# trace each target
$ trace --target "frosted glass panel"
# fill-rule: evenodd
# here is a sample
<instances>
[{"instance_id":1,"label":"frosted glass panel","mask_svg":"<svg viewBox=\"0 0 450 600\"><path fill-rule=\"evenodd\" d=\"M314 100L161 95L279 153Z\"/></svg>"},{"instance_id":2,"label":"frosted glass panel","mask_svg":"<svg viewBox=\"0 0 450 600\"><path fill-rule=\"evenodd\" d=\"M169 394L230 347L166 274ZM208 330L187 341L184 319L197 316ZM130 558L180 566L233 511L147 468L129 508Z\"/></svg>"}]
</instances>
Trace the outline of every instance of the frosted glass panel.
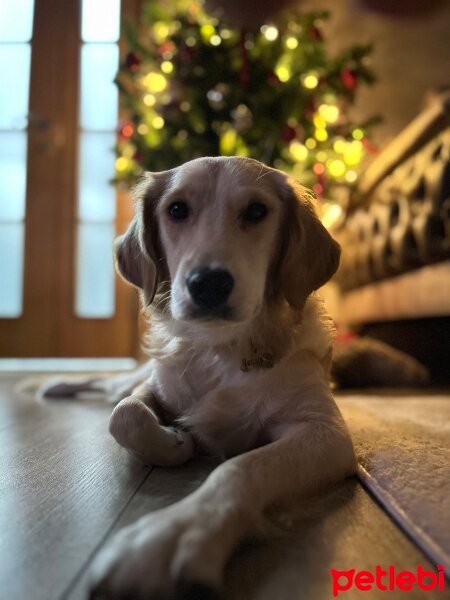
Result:
<instances>
[{"instance_id":1,"label":"frosted glass panel","mask_svg":"<svg viewBox=\"0 0 450 600\"><path fill-rule=\"evenodd\" d=\"M32 35L33 9L34 0L1 0L0 5L0 42L26 42L30 40Z\"/></svg>"},{"instance_id":2,"label":"frosted glass panel","mask_svg":"<svg viewBox=\"0 0 450 600\"><path fill-rule=\"evenodd\" d=\"M23 280L24 229L23 224L0 224L0 318L10 318L19 317L22 312Z\"/></svg>"},{"instance_id":3,"label":"frosted glass panel","mask_svg":"<svg viewBox=\"0 0 450 600\"><path fill-rule=\"evenodd\" d=\"M83 0L82 5L82 40L86 42L114 42L118 40L120 29L120 0Z\"/></svg>"},{"instance_id":4,"label":"frosted glass panel","mask_svg":"<svg viewBox=\"0 0 450 600\"><path fill-rule=\"evenodd\" d=\"M85 129L100 130L116 129L118 115L118 92L114 80L118 69L119 53L117 44L88 44L81 47L81 127Z\"/></svg>"},{"instance_id":5,"label":"frosted glass panel","mask_svg":"<svg viewBox=\"0 0 450 600\"><path fill-rule=\"evenodd\" d=\"M31 50L29 44L0 44L0 88L0 129L23 129L27 126L26 117L28 110L29 81Z\"/></svg>"},{"instance_id":6,"label":"frosted glass panel","mask_svg":"<svg viewBox=\"0 0 450 600\"><path fill-rule=\"evenodd\" d=\"M79 218L85 221L98 222L113 221L115 217L115 188L109 183L114 175L114 158L113 149L116 139L115 133L82 132L80 136L79 183Z\"/></svg>"},{"instance_id":7,"label":"frosted glass panel","mask_svg":"<svg viewBox=\"0 0 450 600\"><path fill-rule=\"evenodd\" d=\"M20 221L24 218L25 214L26 172L26 132L0 132L0 221Z\"/></svg>"},{"instance_id":8,"label":"frosted glass panel","mask_svg":"<svg viewBox=\"0 0 450 600\"><path fill-rule=\"evenodd\" d=\"M114 315L115 305L115 278L113 262L112 246L116 227L112 224L83 224L78 227L76 299L76 304L75 308L77 316L88 318L109 318Z\"/></svg>"}]
</instances>

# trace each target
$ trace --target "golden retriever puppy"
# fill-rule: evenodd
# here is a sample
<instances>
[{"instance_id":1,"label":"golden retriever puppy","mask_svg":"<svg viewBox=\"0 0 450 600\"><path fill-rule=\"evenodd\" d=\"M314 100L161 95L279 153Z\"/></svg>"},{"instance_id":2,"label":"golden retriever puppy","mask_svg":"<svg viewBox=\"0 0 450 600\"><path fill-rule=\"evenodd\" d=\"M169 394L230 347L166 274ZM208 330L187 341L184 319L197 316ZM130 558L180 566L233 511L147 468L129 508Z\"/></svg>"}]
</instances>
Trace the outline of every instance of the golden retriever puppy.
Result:
<instances>
[{"instance_id":1,"label":"golden retriever puppy","mask_svg":"<svg viewBox=\"0 0 450 600\"><path fill-rule=\"evenodd\" d=\"M340 249L318 219L309 192L280 172L249 158L199 158L167 172L146 174L134 191L136 215L126 233L115 244L117 267L124 278L140 289L150 321L147 343L150 361L131 379L99 380L48 387L45 395L73 394L88 389L101 389L118 397L130 394L114 408L109 428L116 441L149 465L181 465L199 451L213 454L224 459L198 490L181 501L144 517L115 536L93 565L92 598L209 598L220 591L224 565L240 541L264 529L268 511L281 502L308 495L355 472L355 460L351 440L329 389L328 378L333 337L333 325L315 291L337 271Z\"/></svg>"}]
</instances>

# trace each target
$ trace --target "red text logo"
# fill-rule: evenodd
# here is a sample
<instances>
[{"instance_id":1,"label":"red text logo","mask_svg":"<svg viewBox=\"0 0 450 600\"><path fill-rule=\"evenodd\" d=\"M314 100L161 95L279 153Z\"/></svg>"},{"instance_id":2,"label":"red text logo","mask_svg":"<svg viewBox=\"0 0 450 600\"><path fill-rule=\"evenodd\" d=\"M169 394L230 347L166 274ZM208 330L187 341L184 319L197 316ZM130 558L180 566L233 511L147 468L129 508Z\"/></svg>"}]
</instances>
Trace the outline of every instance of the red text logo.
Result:
<instances>
[{"instance_id":1,"label":"red text logo","mask_svg":"<svg viewBox=\"0 0 450 600\"><path fill-rule=\"evenodd\" d=\"M410 591L414 589L420 589L426 591L437 590L444 591L444 565L437 566L437 572L426 570L421 566L417 566L416 571L396 571L395 566L390 566L385 569L377 565L374 573L369 571L357 571L353 569L341 571L342 570L331 569L332 585L332 591L334 597L354 587L362 591L368 591L373 589L377 589L381 591L392 591L396 590L405 591Z\"/></svg>"}]
</instances>

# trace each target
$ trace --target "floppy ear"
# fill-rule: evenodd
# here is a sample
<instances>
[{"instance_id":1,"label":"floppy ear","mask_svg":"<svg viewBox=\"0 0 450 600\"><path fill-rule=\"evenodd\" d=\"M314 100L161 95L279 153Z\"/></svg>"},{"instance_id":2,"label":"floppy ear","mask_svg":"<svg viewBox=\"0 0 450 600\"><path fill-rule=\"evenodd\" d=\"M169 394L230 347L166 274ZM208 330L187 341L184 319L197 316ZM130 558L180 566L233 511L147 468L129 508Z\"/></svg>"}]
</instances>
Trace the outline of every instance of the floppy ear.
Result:
<instances>
[{"instance_id":1,"label":"floppy ear","mask_svg":"<svg viewBox=\"0 0 450 600\"><path fill-rule=\"evenodd\" d=\"M114 243L114 249L117 269L122 276L130 283L143 290L145 304L148 305L152 302L156 291L158 276L156 260L149 256L141 241L142 237L139 224L135 216L128 228L126 233L117 238Z\"/></svg>"},{"instance_id":2,"label":"floppy ear","mask_svg":"<svg viewBox=\"0 0 450 600\"><path fill-rule=\"evenodd\" d=\"M280 278L282 292L291 306L298 309L302 308L309 294L323 285L331 278L338 268L340 255L340 246L331 236L318 218L314 205L314 198L311 192L291 179L286 177L283 187L283 195L287 206L285 226L287 232L282 253L280 268Z\"/></svg>"},{"instance_id":3,"label":"floppy ear","mask_svg":"<svg viewBox=\"0 0 450 600\"><path fill-rule=\"evenodd\" d=\"M153 301L157 288L159 267L158 263L159 245L155 212L156 201L164 190L168 172L154 174L146 173L138 184L131 190L135 206L135 215L126 232L115 240L114 249L117 270L126 280L142 290L145 304L149 305Z\"/></svg>"}]
</instances>

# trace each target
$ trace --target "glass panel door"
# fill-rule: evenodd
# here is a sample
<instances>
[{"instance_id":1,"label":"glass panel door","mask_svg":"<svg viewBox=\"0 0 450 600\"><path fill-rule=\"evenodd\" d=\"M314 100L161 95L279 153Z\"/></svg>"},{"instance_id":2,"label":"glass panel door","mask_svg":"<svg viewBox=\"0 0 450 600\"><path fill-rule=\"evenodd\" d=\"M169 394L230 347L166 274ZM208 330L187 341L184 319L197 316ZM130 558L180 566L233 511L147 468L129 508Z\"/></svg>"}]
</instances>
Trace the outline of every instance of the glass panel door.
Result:
<instances>
[{"instance_id":1,"label":"glass panel door","mask_svg":"<svg viewBox=\"0 0 450 600\"><path fill-rule=\"evenodd\" d=\"M115 312L115 277L112 254L112 246L115 235L116 203L116 193L111 183L114 173L114 149L118 116L118 91L114 81L119 65L120 0L82 0L81 37L81 69L78 200L75 312L77 316L84 318L111 318Z\"/></svg>"},{"instance_id":2,"label":"glass panel door","mask_svg":"<svg viewBox=\"0 0 450 600\"><path fill-rule=\"evenodd\" d=\"M132 209L129 197L117 202L117 192L110 182L114 176L114 151L118 113L118 94L114 81L119 59L118 46L121 10L137 10L139 0L34 0L0 0L0 357L123 357L135 355L138 341L137 299L135 291L115 276L112 257L112 242L115 234L125 230Z\"/></svg>"},{"instance_id":3,"label":"glass panel door","mask_svg":"<svg viewBox=\"0 0 450 600\"><path fill-rule=\"evenodd\" d=\"M27 122L29 95L32 28L34 4L32 0L2 0L0 23L0 216L0 318L18 318L23 312L24 245L27 144Z\"/></svg>"}]
</instances>

